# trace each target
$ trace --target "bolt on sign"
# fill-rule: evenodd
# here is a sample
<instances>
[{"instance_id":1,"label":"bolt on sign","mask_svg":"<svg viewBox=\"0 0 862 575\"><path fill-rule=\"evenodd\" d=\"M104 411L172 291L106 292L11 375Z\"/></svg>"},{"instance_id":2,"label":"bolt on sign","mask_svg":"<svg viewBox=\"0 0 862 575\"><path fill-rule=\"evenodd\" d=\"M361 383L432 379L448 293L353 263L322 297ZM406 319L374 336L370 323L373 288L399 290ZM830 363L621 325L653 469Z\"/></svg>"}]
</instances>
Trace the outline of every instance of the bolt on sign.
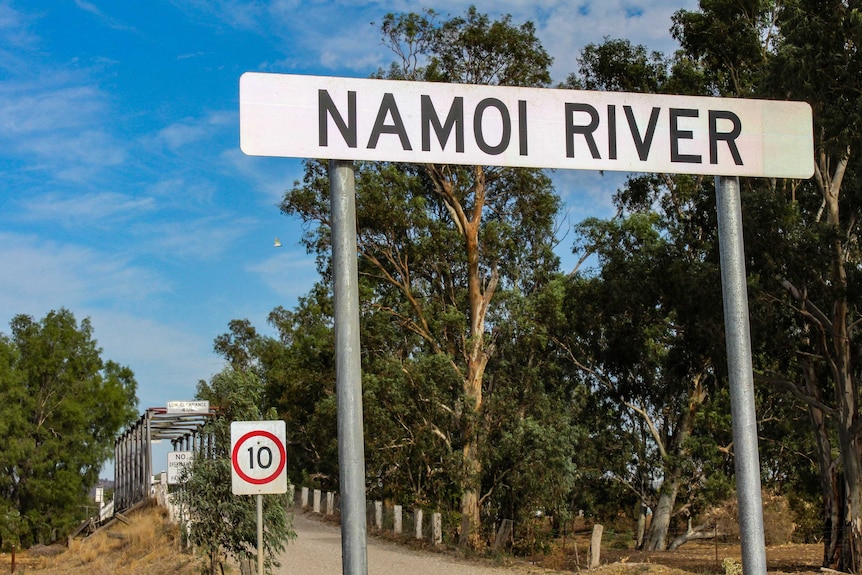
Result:
<instances>
[{"instance_id":1,"label":"bolt on sign","mask_svg":"<svg viewBox=\"0 0 862 575\"><path fill-rule=\"evenodd\" d=\"M247 155L572 169L699 174L705 175L809 178L814 170L812 113L809 104L800 102L565 90L253 73L245 73L240 79L240 146Z\"/></svg>"}]
</instances>

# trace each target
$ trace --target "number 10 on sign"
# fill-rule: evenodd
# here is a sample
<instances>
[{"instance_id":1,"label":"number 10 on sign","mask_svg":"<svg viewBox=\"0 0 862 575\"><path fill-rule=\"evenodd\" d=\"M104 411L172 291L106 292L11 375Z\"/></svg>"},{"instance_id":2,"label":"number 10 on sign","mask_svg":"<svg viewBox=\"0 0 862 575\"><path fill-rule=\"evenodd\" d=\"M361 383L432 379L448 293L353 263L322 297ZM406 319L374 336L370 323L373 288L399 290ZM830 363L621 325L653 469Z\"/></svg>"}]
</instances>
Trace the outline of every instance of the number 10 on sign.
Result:
<instances>
[{"instance_id":1,"label":"number 10 on sign","mask_svg":"<svg viewBox=\"0 0 862 575\"><path fill-rule=\"evenodd\" d=\"M286 493L287 488L285 435L285 421L247 421L245 422L231 422L231 433L232 493L239 495L268 494Z\"/></svg>"}]
</instances>

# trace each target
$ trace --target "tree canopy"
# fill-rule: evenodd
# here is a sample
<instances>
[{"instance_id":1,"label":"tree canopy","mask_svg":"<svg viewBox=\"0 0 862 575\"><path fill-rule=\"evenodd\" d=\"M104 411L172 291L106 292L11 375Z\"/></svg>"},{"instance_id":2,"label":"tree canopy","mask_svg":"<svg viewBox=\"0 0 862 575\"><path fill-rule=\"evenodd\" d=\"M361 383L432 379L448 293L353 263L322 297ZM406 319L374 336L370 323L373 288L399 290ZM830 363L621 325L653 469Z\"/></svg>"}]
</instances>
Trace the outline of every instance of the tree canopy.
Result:
<instances>
[{"instance_id":1,"label":"tree canopy","mask_svg":"<svg viewBox=\"0 0 862 575\"><path fill-rule=\"evenodd\" d=\"M13 317L10 335L0 335L0 435L5 439L0 446L0 506L0 533L4 545L11 543L27 546L37 543L49 543L65 535L66 530L86 515L84 506L104 462L112 457L115 434L136 417L136 383L131 369L103 359L88 318L78 323L69 310L49 312L40 322L25 314Z\"/></svg>"}]
</instances>

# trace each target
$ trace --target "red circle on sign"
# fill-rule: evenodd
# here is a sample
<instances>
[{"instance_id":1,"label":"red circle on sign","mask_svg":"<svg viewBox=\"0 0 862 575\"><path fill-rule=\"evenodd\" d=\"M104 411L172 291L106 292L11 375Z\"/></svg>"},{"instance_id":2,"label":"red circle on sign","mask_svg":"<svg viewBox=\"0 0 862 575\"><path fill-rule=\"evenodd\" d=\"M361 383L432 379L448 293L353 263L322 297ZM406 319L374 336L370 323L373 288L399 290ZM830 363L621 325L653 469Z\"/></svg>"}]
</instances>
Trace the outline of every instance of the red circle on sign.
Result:
<instances>
[{"instance_id":1,"label":"red circle on sign","mask_svg":"<svg viewBox=\"0 0 862 575\"><path fill-rule=\"evenodd\" d=\"M232 464L234 469L243 480L251 484L260 485L268 483L276 479L282 472L286 464L286 454L284 446L276 435L267 431L261 430L253 430L242 436L235 444L232 454ZM263 436L272 441L278 448L280 456L280 460L276 470L271 475L258 479L252 477L248 475L240 468L237 456L241 446L250 438L256 436Z\"/></svg>"}]
</instances>

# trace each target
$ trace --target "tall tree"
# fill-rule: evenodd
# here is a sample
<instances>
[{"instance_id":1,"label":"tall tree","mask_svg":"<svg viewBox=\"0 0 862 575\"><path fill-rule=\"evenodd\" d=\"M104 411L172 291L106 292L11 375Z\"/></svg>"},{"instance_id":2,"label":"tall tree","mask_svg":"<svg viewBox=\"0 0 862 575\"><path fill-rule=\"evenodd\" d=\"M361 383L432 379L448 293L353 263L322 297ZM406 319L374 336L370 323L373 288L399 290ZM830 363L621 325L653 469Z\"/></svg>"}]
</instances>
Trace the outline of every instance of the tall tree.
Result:
<instances>
[{"instance_id":1,"label":"tall tree","mask_svg":"<svg viewBox=\"0 0 862 575\"><path fill-rule=\"evenodd\" d=\"M3 540L24 545L53 542L83 516L89 490L96 484L102 465L113 453L113 444L116 433L136 416L136 384L132 371L111 361L103 360L88 319L77 322L70 311L63 309L48 314L39 322L24 314L13 317L10 336L0 334L0 434L4 439L0 447L0 494L4 508Z\"/></svg>"},{"instance_id":2,"label":"tall tree","mask_svg":"<svg viewBox=\"0 0 862 575\"><path fill-rule=\"evenodd\" d=\"M815 432L824 502L825 543L824 566L857 572L862 566L862 430L860 407L859 309L860 251L857 228L860 214L859 178L862 113L862 55L860 49L862 22L858 0L792 0L788 2L754 1L739 3L720 0L701 1L699 11L677 13L674 30L689 55L711 70L714 78L740 96L750 93L808 101L814 110L815 176L809 182L766 184L777 206L782 202L797 215L793 226L768 227L775 242L786 247L783 257L762 258L765 274L764 290L795 313L795 321L789 322L786 343L795 352L780 365L764 365L769 381L781 382L807 403ZM832 432L836 435L839 458L833 456ZM715 42L718 36L735 40Z\"/></svg>"},{"instance_id":3,"label":"tall tree","mask_svg":"<svg viewBox=\"0 0 862 575\"><path fill-rule=\"evenodd\" d=\"M457 427L450 445L461 453L460 504L463 523L462 542L466 542L479 524L482 475L481 434L485 370L494 351L492 331L486 320L499 290L556 265L549 246L557 204L547 177L540 172L475 166L359 164L357 176L360 272L376 281L373 303L416 337L423 349L444 359L460 384L448 411L455 418ZM384 40L400 58L385 75L392 78L461 83L524 86L547 86L551 59L537 40L532 23L515 26L508 15L494 22L471 7L465 16L437 22L435 13L388 15L381 26ZM304 184L287 193L281 209L320 226L308 239L310 247L323 254L328 240L327 191L321 166L308 162Z\"/></svg>"},{"instance_id":4,"label":"tall tree","mask_svg":"<svg viewBox=\"0 0 862 575\"><path fill-rule=\"evenodd\" d=\"M573 309L572 321L584 328L568 337L561 333L560 341L573 363L599 381L604 392L622 407L623 418L639 446L622 478L646 505L653 508L653 519L642 545L649 550L665 549L672 517L691 506L693 494L688 492L685 504L677 507L677 496L702 469L692 463L690 446L695 420L718 383L713 352L721 333L716 240L711 187L698 177L661 174L631 176L616 196L618 217L611 221L589 220L580 225L576 250L597 255L600 269L594 277L573 278L570 288L584 305ZM579 57L580 70L566 82L571 88L660 93L700 93L708 83L701 72L680 55L673 59L623 40L607 40L601 45L588 45Z\"/></svg>"},{"instance_id":5,"label":"tall tree","mask_svg":"<svg viewBox=\"0 0 862 575\"><path fill-rule=\"evenodd\" d=\"M260 347L261 363L264 369L261 375L265 386L264 406L275 408L287 424L287 437L292 453L289 469L294 480L309 482L324 489L337 490L338 466L336 427L335 354L332 299L328 289L318 282L307 296L300 298L294 311L276 307L269 315L268 321L277 331L278 339L266 339L264 345Z\"/></svg>"},{"instance_id":6,"label":"tall tree","mask_svg":"<svg viewBox=\"0 0 862 575\"><path fill-rule=\"evenodd\" d=\"M702 483L708 471L693 455L691 445L696 419L717 387L717 375L713 360L721 323L718 272L711 243L695 240L697 231L704 235L710 218L700 218L703 200L695 196L666 212L638 212L609 221L589 220L580 227L586 245L598 257L599 269L595 276L573 277L569 288L572 300L584 303L568 308L570 332L557 334L559 344L566 350L573 364L590 375L602 394L618 403L622 415L617 423L630 430L635 446L632 462L619 476L653 511L653 518L644 542L646 550L666 549L666 538L673 517L682 510L690 510L696 494L692 487ZM679 494L686 492L683 506L676 505Z\"/></svg>"}]
</instances>

